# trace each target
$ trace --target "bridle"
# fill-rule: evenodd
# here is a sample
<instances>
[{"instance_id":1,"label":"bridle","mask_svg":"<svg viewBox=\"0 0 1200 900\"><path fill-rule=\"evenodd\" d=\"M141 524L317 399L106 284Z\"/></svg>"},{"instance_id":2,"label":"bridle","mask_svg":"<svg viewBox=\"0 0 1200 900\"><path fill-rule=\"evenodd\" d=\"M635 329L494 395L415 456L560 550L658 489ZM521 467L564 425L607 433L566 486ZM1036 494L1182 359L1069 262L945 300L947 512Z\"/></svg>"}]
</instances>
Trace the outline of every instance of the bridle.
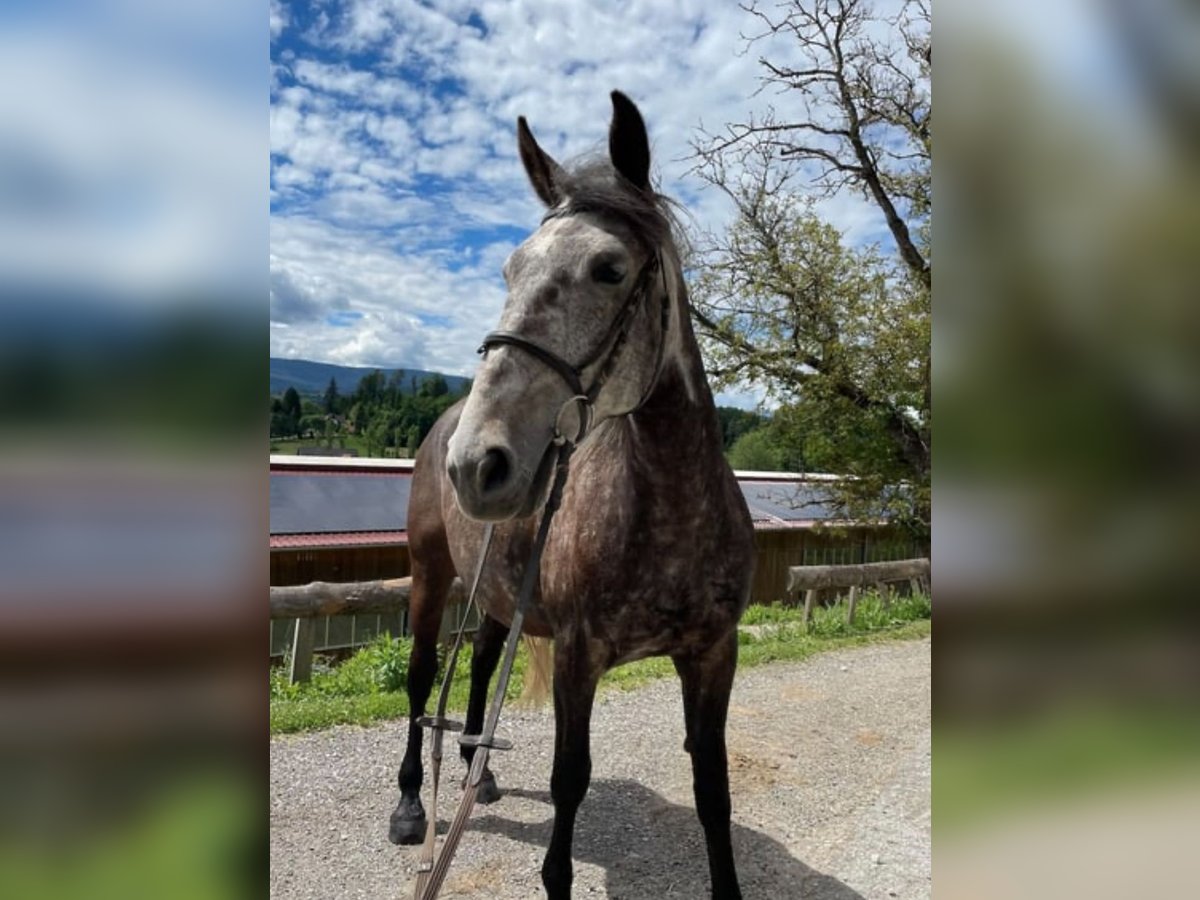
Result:
<instances>
[{"instance_id":1,"label":"bridle","mask_svg":"<svg viewBox=\"0 0 1200 900\"><path fill-rule=\"evenodd\" d=\"M601 340L580 363L573 365L560 355L540 344L516 332L500 330L488 333L477 351L482 355L494 346L510 346L518 348L546 365L563 379L571 392L571 397L563 404L555 418L553 444L559 446L565 443L576 445L584 439L593 426L595 401L615 368L618 359L627 342L634 318L648 296L654 276L661 273L663 281L663 292L660 329L653 375L633 411L643 406L659 380L664 359L669 316L670 300L660 251L656 250L645 262L632 289ZM573 438L565 435L561 427L563 414L572 404L577 407L579 425ZM602 364L589 385L584 386L583 373L598 362ZM542 221L561 215L559 211L552 211Z\"/></svg>"}]
</instances>

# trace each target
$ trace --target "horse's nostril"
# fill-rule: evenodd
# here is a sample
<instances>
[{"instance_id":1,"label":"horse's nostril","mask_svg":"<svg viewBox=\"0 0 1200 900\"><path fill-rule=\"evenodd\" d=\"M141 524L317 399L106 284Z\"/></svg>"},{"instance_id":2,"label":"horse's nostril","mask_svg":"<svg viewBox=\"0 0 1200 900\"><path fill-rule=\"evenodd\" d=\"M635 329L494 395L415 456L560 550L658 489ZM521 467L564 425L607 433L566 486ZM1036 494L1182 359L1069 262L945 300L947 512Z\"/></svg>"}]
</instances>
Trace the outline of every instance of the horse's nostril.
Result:
<instances>
[{"instance_id":1,"label":"horse's nostril","mask_svg":"<svg viewBox=\"0 0 1200 900\"><path fill-rule=\"evenodd\" d=\"M447 473L452 483L457 490L460 486L460 469L455 460L452 458L447 461Z\"/></svg>"},{"instance_id":2,"label":"horse's nostril","mask_svg":"<svg viewBox=\"0 0 1200 900\"><path fill-rule=\"evenodd\" d=\"M478 473L478 483L483 494L491 493L503 487L508 480L511 469L507 455L504 451L493 447L486 452L479 466Z\"/></svg>"}]
</instances>

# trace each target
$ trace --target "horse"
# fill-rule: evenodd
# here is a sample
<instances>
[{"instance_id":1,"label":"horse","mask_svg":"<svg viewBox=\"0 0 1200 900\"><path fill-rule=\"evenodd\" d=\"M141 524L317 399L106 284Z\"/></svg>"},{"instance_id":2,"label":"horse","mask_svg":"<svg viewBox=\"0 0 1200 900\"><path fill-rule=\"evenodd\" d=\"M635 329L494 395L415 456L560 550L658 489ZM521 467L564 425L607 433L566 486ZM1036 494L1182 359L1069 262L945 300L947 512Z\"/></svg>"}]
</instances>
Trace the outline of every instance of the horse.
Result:
<instances>
[{"instance_id":1,"label":"horse","mask_svg":"<svg viewBox=\"0 0 1200 900\"><path fill-rule=\"evenodd\" d=\"M419 843L427 825L420 799L422 730L417 721L424 713L438 665L436 643L447 593L456 574L469 586L479 566L487 527L492 535L476 590L484 617L474 637L469 705L463 733L479 734L490 681L517 604L518 586L555 466L556 448L571 440L574 450L556 516L550 524L524 634L553 639L553 700L557 730L551 779L554 825L540 875L549 900L571 897L573 827L591 777L590 722L598 681L611 668L649 656L670 656L682 684L687 753L691 756L696 810L705 835L713 898L740 898L730 835L731 810L725 728L738 651L737 624L748 602L754 555L752 523L743 496L722 452L721 430L690 319L673 203L651 187L649 137L640 111L626 95L614 90L607 152L562 166L540 148L523 116L517 122L518 153L532 187L548 211L541 223L502 266L508 292L497 329L486 337L470 394L438 420L416 455L408 515L411 568L410 620L413 639L407 682L410 712L407 748L398 776L401 798L391 817L389 837L396 843ZM478 788L479 802L499 799L494 775L488 770ZM464 745L461 754L469 766L476 748Z\"/></svg>"}]
</instances>

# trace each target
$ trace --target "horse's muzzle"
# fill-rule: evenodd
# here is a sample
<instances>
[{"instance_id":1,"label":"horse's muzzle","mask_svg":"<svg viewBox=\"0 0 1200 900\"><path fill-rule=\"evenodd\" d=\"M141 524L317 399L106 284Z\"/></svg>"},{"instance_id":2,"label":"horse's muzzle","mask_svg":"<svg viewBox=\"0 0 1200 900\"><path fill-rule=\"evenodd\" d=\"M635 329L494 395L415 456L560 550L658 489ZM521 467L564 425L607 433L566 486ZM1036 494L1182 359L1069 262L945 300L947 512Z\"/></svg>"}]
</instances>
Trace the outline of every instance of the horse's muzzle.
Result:
<instances>
[{"instance_id":1,"label":"horse's muzzle","mask_svg":"<svg viewBox=\"0 0 1200 900\"><path fill-rule=\"evenodd\" d=\"M528 517L537 510L548 483L548 476L552 468L553 454L547 451L533 472L517 463L511 450L497 444L475 453L469 452L455 453L452 449L447 458L447 473L454 487L459 506L463 513L476 520L496 522Z\"/></svg>"},{"instance_id":2,"label":"horse's muzzle","mask_svg":"<svg viewBox=\"0 0 1200 900\"><path fill-rule=\"evenodd\" d=\"M485 447L482 452L450 453L447 462L448 474L456 493L460 507L469 517L489 521L498 521L510 518L515 514L524 499L517 468L514 464L511 452L503 446Z\"/></svg>"}]
</instances>

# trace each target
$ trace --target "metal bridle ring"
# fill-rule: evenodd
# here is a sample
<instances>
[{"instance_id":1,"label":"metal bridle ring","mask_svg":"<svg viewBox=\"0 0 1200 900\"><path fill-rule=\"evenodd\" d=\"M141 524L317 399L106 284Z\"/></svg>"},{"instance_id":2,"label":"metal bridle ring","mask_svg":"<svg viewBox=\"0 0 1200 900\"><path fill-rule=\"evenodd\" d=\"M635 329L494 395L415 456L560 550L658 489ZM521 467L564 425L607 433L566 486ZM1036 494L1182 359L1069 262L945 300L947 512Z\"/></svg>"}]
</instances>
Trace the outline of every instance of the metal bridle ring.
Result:
<instances>
[{"instance_id":1,"label":"metal bridle ring","mask_svg":"<svg viewBox=\"0 0 1200 900\"><path fill-rule=\"evenodd\" d=\"M553 442L557 447L568 442L578 444L586 435L591 430L593 414L593 407L592 402L586 395L578 394L570 397L561 405L554 421L554 433ZM562 416L572 403L576 406L579 419L579 428L573 440L569 440L562 430Z\"/></svg>"}]
</instances>

